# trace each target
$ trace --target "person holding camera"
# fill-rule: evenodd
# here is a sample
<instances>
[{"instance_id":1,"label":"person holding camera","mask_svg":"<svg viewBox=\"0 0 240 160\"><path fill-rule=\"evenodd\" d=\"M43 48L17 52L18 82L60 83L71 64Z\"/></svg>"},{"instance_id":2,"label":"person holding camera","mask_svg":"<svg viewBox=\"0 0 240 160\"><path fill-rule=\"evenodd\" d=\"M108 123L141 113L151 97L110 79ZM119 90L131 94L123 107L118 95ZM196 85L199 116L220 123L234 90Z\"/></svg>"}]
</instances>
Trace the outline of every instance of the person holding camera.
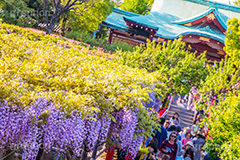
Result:
<instances>
[{"instance_id":1,"label":"person holding camera","mask_svg":"<svg viewBox=\"0 0 240 160\"><path fill-rule=\"evenodd\" d=\"M180 124L179 113L175 112L173 116L171 117L170 121L171 125L179 126Z\"/></svg>"},{"instance_id":2,"label":"person holding camera","mask_svg":"<svg viewBox=\"0 0 240 160\"><path fill-rule=\"evenodd\" d=\"M144 160L157 160L157 156L158 148L156 143L155 142L151 142L148 146L148 149L149 153L144 156L143 159Z\"/></svg>"}]
</instances>

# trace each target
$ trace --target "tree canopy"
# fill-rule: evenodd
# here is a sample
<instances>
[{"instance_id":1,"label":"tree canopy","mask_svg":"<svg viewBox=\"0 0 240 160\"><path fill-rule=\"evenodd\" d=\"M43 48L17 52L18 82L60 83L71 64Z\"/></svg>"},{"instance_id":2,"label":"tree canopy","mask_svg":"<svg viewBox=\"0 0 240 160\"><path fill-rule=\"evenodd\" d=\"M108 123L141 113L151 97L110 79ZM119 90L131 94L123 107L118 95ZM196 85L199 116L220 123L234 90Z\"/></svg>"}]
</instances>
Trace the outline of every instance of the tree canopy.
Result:
<instances>
[{"instance_id":1,"label":"tree canopy","mask_svg":"<svg viewBox=\"0 0 240 160\"><path fill-rule=\"evenodd\" d=\"M208 108L207 111L208 117L206 117L204 121L209 129L209 134L205 148L208 151L212 154L219 155L221 159L226 160L232 160L240 158L239 145L240 140L239 136L240 132L239 124L240 116L240 86L239 88L240 76L239 66L240 60L239 53L240 49L238 43L239 45L239 19L234 18L228 21L229 27L228 25L227 36L225 40L225 47L224 49L228 56L219 63L214 66L216 67L210 66L208 68L208 75L205 81L201 83L199 93L201 93L201 97L203 98L203 102L208 102L208 105L204 104L197 107L204 109ZM209 102L210 95L216 97L215 105L211 106Z\"/></svg>"},{"instance_id":2,"label":"tree canopy","mask_svg":"<svg viewBox=\"0 0 240 160\"><path fill-rule=\"evenodd\" d=\"M69 150L73 151L74 156L79 156L81 149L88 152L92 151L94 146L98 141L109 144L114 143L111 139L118 139L120 149L128 147L132 155L136 155L138 143L141 142L142 136L150 136L155 128L158 127L157 118L154 114L149 114L141 102L149 99L148 93L154 91L154 85L159 82L152 73L149 73L144 69L133 68L116 63L109 60L112 56L95 50L90 51L86 48L76 45L48 35L43 35L11 25L1 23L0 28L0 65L0 113L1 124L0 129L1 133L0 137L5 151L13 147L17 144L22 146L24 159L35 159L41 144L45 146L44 150L47 153L56 145L65 151Z\"/></svg>"},{"instance_id":3,"label":"tree canopy","mask_svg":"<svg viewBox=\"0 0 240 160\"><path fill-rule=\"evenodd\" d=\"M4 22L21 26L31 26L38 27L38 23L43 23L48 24L47 27L48 33L50 33L52 29L56 24L60 25L63 29L63 31L67 29L74 30L72 31L92 32L96 29L98 29L99 24L107 17L107 15L111 13L114 5L114 2L110 0L86 0L81 1L77 0L70 0L66 1L56 0L38 0L34 1L30 0L24 0L12 1L8 0L6 1L0 1L2 12L0 15Z\"/></svg>"},{"instance_id":4,"label":"tree canopy","mask_svg":"<svg viewBox=\"0 0 240 160\"><path fill-rule=\"evenodd\" d=\"M0 1L0 5L2 10L0 14L0 18L2 18L4 22L11 24L19 25L20 26L30 26L34 24L35 23L34 20L36 20L32 18L29 13L33 12L34 11L32 8L28 7L28 4L23 0L15 0L11 1Z\"/></svg>"},{"instance_id":5,"label":"tree canopy","mask_svg":"<svg viewBox=\"0 0 240 160\"><path fill-rule=\"evenodd\" d=\"M155 0L124 0L124 2L120 4L120 8L127 11L133 12L135 13L144 15L148 13L151 9L152 5L154 1Z\"/></svg>"},{"instance_id":6,"label":"tree canopy","mask_svg":"<svg viewBox=\"0 0 240 160\"><path fill-rule=\"evenodd\" d=\"M164 85L166 89L166 93L172 93L175 91L182 95L189 93L191 87L195 85L199 85L202 80L203 82L207 75L207 71L204 67L206 60L204 52L201 56L196 56L195 53L191 53L185 43L181 41L181 39L165 42L162 44L157 44L154 42L148 42L146 46L141 46L137 47L133 52L120 52L116 53L119 55L121 63L135 68L143 68L155 74L157 79ZM165 95L161 95L161 97L165 97Z\"/></svg>"},{"instance_id":7,"label":"tree canopy","mask_svg":"<svg viewBox=\"0 0 240 160\"><path fill-rule=\"evenodd\" d=\"M74 10L71 10L70 13L68 13L69 18L67 19L68 23L68 27L75 31L81 30L86 32L86 31L90 32L94 32L94 30L99 28L99 24L111 13L114 5L113 1L109 0L90 0L79 6Z\"/></svg>"}]
</instances>

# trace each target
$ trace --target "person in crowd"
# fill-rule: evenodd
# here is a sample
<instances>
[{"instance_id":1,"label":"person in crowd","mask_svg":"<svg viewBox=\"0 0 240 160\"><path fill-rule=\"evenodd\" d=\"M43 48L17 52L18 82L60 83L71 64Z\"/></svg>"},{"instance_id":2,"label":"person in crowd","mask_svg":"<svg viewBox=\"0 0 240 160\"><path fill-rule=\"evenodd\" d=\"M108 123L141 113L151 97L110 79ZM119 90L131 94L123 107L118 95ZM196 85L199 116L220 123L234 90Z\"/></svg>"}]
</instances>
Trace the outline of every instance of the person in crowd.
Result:
<instances>
[{"instance_id":1,"label":"person in crowd","mask_svg":"<svg viewBox=\"0 0 240 160\"><path fill-rule=\"evenodd\" d=\"M187 128L184 128L182 132L180 132L181 139L185 138L186 133L191 133L191 128L189 127L185 127Z\"/></svg>"},{"instance_id":2,"label":"person in crowd","mask_svg":"<svg viewBox=\"0 0 240 160\"><path fill-rule=\"evenodd\" d=\"M207 128L204 126L203 126L199 128L199 132L200 131L202 136L206 137L207 133Z\"/></svg>"},{"instance_id":3,"label":"person in crowd","mask_svg":"<svg viewBox=\"0 0 240 160\"><path fill-rule=\"evenodd\" d=\"M188 148L185 153L183 157L184 159L185 160L194 160L194 153L192 149L193 148Z\"/></svg>"},{"instance_id":4,"label":"person in crowd","mask_svg":"<svg viewBox=\"0 0 240 160\"><path fill-rule=\"evenodd\" d=\"M205 143L205 140L200 131L198 131L196 136L193 140L194 148L195 148L194 153L194 160L200 160L201 156L201 149Z\"/></svg>"},{"instance_id":5,"label":"person in crowd","mask_svg":"<svg viewBox=\"0 0 240 160\"><path fill-rule=\"evenodd\" d=\"M145 156L144 154L143 160L156 160L157 159L157 155L158 149L157 144L153 142L151 142L148 146L148 150L149 154L148 152Z\"/></svg>"},{"instance_id":6,"label":"person in crowd","mask_svg":"<svg viewBox=\"0 0 240 160\"><path fill-rule=\"evenodd\" d=\"M193 126L192 125L191 132L193 136L195 136L197 132L198 132L200 128L200 123L199 125L200 121L197 119L196 119Z\"/></svg>"},{"instance_id":7,"label":"person in crowd","mask_svg":"<svg viewBox=\"0 0 240 160\"><path fill-rule=\"evenodd\" d=\"M176 111L173 116L174 117L171 117L170 121L172 126L173 125L179 126L180 124L180 122L179 115Z\"/></svg>"},{"instance_id":8,"label":"person in crowd","mask_svg":"<svg viewBox=\"0 0 240 160\"><path fill-rule=\"evenodd\" d=\"M171 125L168 130L167 133L167 139L169 139L171 133L174 131L175 131L176 133L177 129L175 125Z\"/></svg>"},{"instance_id":9,"label":"person in crowd","mask_svg":"<svg viewBox=\"0 0 240 160\"><path fill-rule=\"evenodd\" d=\"M176 126L176 130L178 134L177 140L180 140L181 142L181 137L180 133L182 129L181 128L180 126Z\"/></svg>"},{"instance_id":10,"label":"person in crowd","mask_svg":"<svg viewBox=\"0 0 240 160\"><path fill-rule=\"evenodd\" d=\"M160 147L159 149L161 152L161 156L159 157L169 156L169 160L175 160L177 155L178 147L177 143L176 145L177 139L177 132L173 131L170 135L169 140L167 140L163 141L163 142Z\"/></svg>"},{"instance_id":11,"label":"person in crowd","mask_svg":"<svg viewBox=\"0 0 240 160\"><path fill-rule=\"evenodd\" d=\"M178 146L178 150L176 158L176 160L182 160L182 155L183 157L184 150L182 150L182 146L181 137L179 133L181 132L181 128L182 127L178 126L176 128L178 134L177 138L177 142L176 142Z\"/></svg>"},{"instance_id":12,"label":"person in crowd","mask_svg":"<svg viewBox=\"0 0 240 160\"><path fill-rule=\"evenodd\" d=\"M163 126L166 130L168 130L171 123L169 120L165 120L165 122Z\"/></svg>"},{"instance_id":13,"label":"person in crowd","mask_svg":"<svg viewBox=\"0 0 240 160\"><path fill-rule=\"evenodd\" d=\"M204 110L199 110L201 111L197 111L197 113L194 118L194 123L196 120L201 121L202 120L204 112Z\"/></svg>"},{"instance_id":14,"label":"person in crowd","mask_svg":"<svg viewBox=\"0 0 240 160\"><path fill-rule=\"evenodd\" d=\"M164 118L160 118L160 120L161 130L156 129L155 134L153 137L154 139L155 137L158 141L158 148L159 148L163 141L167 139L167 134L168 136L167 131L163 126L164 122L165 124L165 119Z\"/></svg>"},{"instance_id":15,"label":"person in crowd","mask_svg":"<svg viewBox=\"0 0 240 160\"><path fill-rule=\"evenodd\" d=\"M194 146L192 141L189 141L185 144L184 149L185 147L185 152L188 148L192 148L193 151L194 147Z\"/></svg>"},{"instance_id":16,"label":"person in crowd","mask_svg":"<svg viewBox=\"0 0 240 160\"><path fill-rule=\"evenodd\" d=\"M147 143L144 141L142 142L137 155L135 159L136 160L142 160L144 155L148 153L149 153L148 148L147 146L151 143L154 143L158 145L158 140L156 138L150 139L148 143Z\"/></svg>"},{"instance_id":17,"label":"person in crowd","mask_svg":"<svg viewBox=\"0 0 240 160\"><path fill-rule=\"evenodd\" d=\"M180 96L179 97L177 101L177 103L185 104L183 103L185 103L185 99Z\"/></svg>"},{"instance_id":18,"label":"person in crowd","mask_svg":"<svg viewBox=\"0 0 240 160\"><path fill-rule=\"evenodd\" d=\"M188 103L187 108L189 111L192 107L191 106L194 98L196 97L193 95L197 93L197 87L195 86L193 86L190 91L188 99Z\"/></svg>"},{"instance_id":19,"label":"person in crowd","mask_svg":"<svg viewBox=\"0 0 240 160\"><path fill-rule=\"evenodd\" d=\"M159 116L158 120L161 118L167 109L168 108L164 108L158 112L158 118Z\"/></svg>"},{"instance_id":20,"label":"person in crowd","mask_svg":"<svg viewBox=\"0 0 240 160\"><path fill-rule=\"evenodd\" d=\"M181 140L182 144L182 148L185 149L185 147L184 147L187 142L190 141L192 142L191 137L191 133L189 131L187 134L186 132L185 138L184 138Z\"/></svg>"}]
</instances>

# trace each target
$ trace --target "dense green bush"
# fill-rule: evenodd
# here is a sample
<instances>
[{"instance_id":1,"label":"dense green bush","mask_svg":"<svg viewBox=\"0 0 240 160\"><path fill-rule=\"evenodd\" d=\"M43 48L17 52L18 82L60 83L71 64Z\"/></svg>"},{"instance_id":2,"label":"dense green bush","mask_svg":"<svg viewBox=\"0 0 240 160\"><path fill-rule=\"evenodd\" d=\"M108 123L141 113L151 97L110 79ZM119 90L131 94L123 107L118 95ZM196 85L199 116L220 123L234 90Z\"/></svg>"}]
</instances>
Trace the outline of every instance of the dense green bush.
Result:
<instances>
[{"instance_id":1,"label":"dense green bush","mask_svg":"<svg viewBox=\"0 0 240 160\"><path fill-rule=\"evenodd\" d=\"M65 34L65 37L69 38L82 42L86 43L90 45L91 45L91 47L95 48L99 47L107 51L114 52L118 50L127 51L133 51L134 49L134 47L124 42L117 42L110 44L109 43L107 37L97 38L93 39L92 36L92 34L79 31L70 31Z\"/></svg>"}]
</instances>

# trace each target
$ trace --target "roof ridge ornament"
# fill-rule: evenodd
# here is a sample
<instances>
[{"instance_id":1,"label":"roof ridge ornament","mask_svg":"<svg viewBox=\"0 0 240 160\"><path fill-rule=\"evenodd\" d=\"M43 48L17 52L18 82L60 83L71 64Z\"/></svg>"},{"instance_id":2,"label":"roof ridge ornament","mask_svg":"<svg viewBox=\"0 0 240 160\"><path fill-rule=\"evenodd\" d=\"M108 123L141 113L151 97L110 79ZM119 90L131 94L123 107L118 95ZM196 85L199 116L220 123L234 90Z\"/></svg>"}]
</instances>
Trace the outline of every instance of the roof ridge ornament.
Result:
<instances>
[{"instance_id":1,"label":"roof ridge ornament","mask_svg":"<svg viewBox=\"0 0 240 160\"><path fill-rule=\"evenodd\" d=\"M202 31L206 31L212 33L214 33L210 26L207 26L199 29Z\"/></svg>"},{"instance_id":2,"label":"roof ridge ornament","mask_svg":"<svg viewBox=\"0 0 240 160\"><path fill-rule=\"evenodd\" d=\"M209 9L213 8L212 9L218 10L218 8L216 4L216 3L212 4L211 4L209 8Z\"/></svg>"},{"instance_id":3,"label":"roof ridge ornament","mask_svg":"<svg viewBox=\"0 0 240 160\"><path fill-rule=\"evenodd\" d=\"M216 19L215 14L212 12L207 15L206 16L209 23L210 23Z\"/></svg>"}]
</instances>

